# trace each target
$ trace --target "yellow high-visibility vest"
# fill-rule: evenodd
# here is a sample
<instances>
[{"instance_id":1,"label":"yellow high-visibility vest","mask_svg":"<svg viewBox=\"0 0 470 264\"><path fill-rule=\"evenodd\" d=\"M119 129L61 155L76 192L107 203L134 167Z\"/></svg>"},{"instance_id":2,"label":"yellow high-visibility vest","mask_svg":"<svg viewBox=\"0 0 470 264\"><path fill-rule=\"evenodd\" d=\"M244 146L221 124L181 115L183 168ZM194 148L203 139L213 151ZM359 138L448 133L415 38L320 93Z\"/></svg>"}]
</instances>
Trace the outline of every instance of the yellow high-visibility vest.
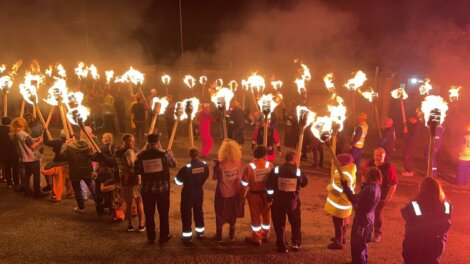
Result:
<instances>
[{"instance_id":1,"label":"yellow high-visibility vest","mask_svg":"<svg viewBox=\"0 0 470 264\"><path fill-rule=\"evenodd\" d=\"M334 171L336 172L331 176L331 182L328 186L327 189L329 193L324 207L325 211L334 216L340 218L346 218L352 214L352 205L345 194L342 186L340 177L338 171ZM352 191L354 193L356 182L356 167L354 163L341 167L349 187Z\"/></svg>"},{"instance_id":2,"label":"yellow high-visibility vest","mask_svg":"<svg viewBox=\"0 0 470 264\"><path fill-rule=\"evenodd\" d=\"M366 136L368 131L368 127L367 123L363 122L365 123L360 123L359 125L362 129L362 134L360 139L356 142L354 146L360 149L362 149L364 147L365 141ZM354 138L355 136L355 130L353 136Z\"/></svg>"}]
</instances>

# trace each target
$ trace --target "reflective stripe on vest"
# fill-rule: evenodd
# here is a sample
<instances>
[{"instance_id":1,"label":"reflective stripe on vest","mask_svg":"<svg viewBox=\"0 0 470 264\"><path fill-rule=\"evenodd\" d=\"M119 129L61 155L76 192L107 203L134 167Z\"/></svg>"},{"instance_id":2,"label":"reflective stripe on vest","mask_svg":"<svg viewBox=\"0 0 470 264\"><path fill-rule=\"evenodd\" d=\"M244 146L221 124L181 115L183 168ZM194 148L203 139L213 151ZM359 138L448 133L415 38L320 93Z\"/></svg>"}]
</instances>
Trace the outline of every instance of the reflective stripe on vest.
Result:
<instances>
[{"instance_id":1,"label":"reflective stripe on vest","mask_svg":"<svg viewBox=\"0 0 470 264\"><path fill-rule=\"evenodd\" d=\"M368 131L368 125L365 123L358 125L362 128L362 132L361 137L355 144L354 146L358 148L362 148L364 147L365 139L366 136ZM353 132L355 133L355 131ZM355 136L355 134L353 135Z\"/></svg>"},{"instance_id":2,"label":"reflective stripe on vest","mask_svg":"<svg viewBox=\"0 0 470 264\"><path fill-rule=\"evenodd\" d=\"M296 170L296 176L299 177L301 176L301 171L298 167Z\"/></svg>"},{"instance_id":3,"label":"reflective stripe on vest","mask_svg":"<svg viewBox=\"0 0 470 264\"><path fill-rule=\"evenodd\" d=\"M353 179L352 175L347 171L343 171L343 175L348 177L349 178L350 186L349 186L352 192L354 192L353 183L354 180ZM340 193L343 193L343 188L340 187L336 185L334 179L333 179L331 184L334 189ZM339 174L337 170L334 172L337 174Z\"/></svg>"},{"instance_id":4,"label":"reflective stripe on vest","mask_svg":"<svg viewBox=\"0 0 470 264\"><path fill-rule=\"evenodd\" d=\"M422 214L422 212L421 212L419 204L416 201L412 201L412 205L416 216L421 216Z\"/></svg>"},{"instance_id":5,"label":"reflective stripe on vest","mask_svg":"<svg viewBox=\"0 0 470 264\"><path fill-rule=\"evenodd\" d=\"M191 168L192 166L189 162L186 166L187 168Z\"/></svg>"},{"instance_id":6,"label":"reflective stripe on vest","mask_svg":"<svg viewBox=\"0 0 470 264\"><path fill-rule=\"evenodd\" d=\"M274 173L277 174L279 173L279 168L277 165L274 170Z\"/></svg>"},{"instance_id":7,"label":"reflective stripe on vest","mask_svg":"<svg viewBox=\"0 0 470 264\"><path fill-rule=\"evenodd\" d=\"M249 163L249 165L254 171L256 169L256 165L253 163Z\"/></svg>"},{"instance_id":8,"label":"reflective stripe on vest","mask_svg":"<svg viewBox=\"0 0 470 264\"><path fill-rule=\"evenodd\" d=\"M336 203L333 201L328 197L327 200L327 202L331 204L334 207L341 210L348 210L352 208L352 206L347 206L341 205L337 203Z\"/></svg>"},{"instance_id":9,"label":"reflective stripe on vest","mask_svg":"<svg viewBox=\"0 0 470 264\"><path fill-rule=\"evenodd\" d=\"M179 181L177 177L175 177L174 180L175 184L180 186L183 185L183 182Z\"/></svg>"},{"instance_id":10,"label":"reflective stripe on vest","mask_svg":"<svg viewBox=\"0 0 470 264\"><path fill-rule=\"evenodd\" d=\"M444 202L445 210L445 214L450 214L450 204L446 201Z\"/></svg>"},{"instance_id":11,"label":"reflective stripe on vest","mask_svg":"<svg viewBox=\"0 0 470 264\"><path fill-rule=\"evenodd\" d=\"M266 169L269 168L269 164L270 165L269 161L266 161L265 166Z\"/></svg>"},{"instance_id":12,"label":"reflective stripe on vest","mask_svg":"<svg viewBox=\"0 0 470 264\"><path fill-rule=\"evenodd\" d=\"M250 184L249 183L242 180L241 181L242 186L246 187Z\"/></svg>"}]
</instances>

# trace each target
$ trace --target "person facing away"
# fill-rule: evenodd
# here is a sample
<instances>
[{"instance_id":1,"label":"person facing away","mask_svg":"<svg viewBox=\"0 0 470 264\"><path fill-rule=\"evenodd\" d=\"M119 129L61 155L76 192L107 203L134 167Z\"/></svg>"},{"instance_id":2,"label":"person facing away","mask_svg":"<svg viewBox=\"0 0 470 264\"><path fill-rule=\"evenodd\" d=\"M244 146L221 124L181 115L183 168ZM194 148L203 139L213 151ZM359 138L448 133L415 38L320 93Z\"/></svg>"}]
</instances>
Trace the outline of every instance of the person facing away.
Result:
<instances>
[{"instance_id":1,"label":"person facing away","mask_svg":"<svg viewBox=\"0 0 470 264\"><path fill-rule=\"evenodd\" d=\"M375 213L375 209L380 199L381 194L380 190L380 186L382 179L381 171L377 168L373 167L366 172L365 182L361 188L360 192L357 194L353 194L352 190L350 189L347 181L341 179L341 183L344 192L353 205L355 212L351 233L351 248L352 264L364 264L368 263L368 248L367 243L371 242L374 224Z\"/></svg>"},{"instance_id":2,"label":"person facing away","mask_svg":"<svg viewBox=\"0 0 470 264\"><path fill-rule=\"evenodd\" d=\"M393 119L389 118L387 118L385 122L385 128L383 131L382 136L378 145L378 147L383 147L381 148L385 149L386 154L385 158L385 162L389 163L391 160L392 154L395 150L396 138L395 129L393 126Z\"/></svg>"},{"instance_id":3,"label":"person facing away","mask_svg":"<svg viewBox=\"0 0 470 264\"><path fill-rule=\"evenodd\" d=\"M418 195L400 211L405 222L406 220L402 254L405 264L416 264L439 263L444 250L447 238L447 233L451 226L452 204L447 200L440 183L434 177L427 177L421 182Z\"/></svg>"},{"instance_id":4,"label":"person facing away","mask_svg":"<svg viewBox=\"0 0 470 264\"><path fill-rule=\"evenodd\" d=\"M285 156L285 163L280 166L276 166L271 172L268 177L267 186L267 193L272 201L272 220L276 234L276 245L279 252L285 253L289 251L288 245L286 240L285 229L286 216L287 216L291 225L291 250L296 251L300 250L301 242L301 213L300 188L305 187L308 183L306 176L296 165L297 155L295 151L288 151Z\"/></svg>"},{"instance_id":5,"label":"person facing away","mask_svg":"<svg viewBox=\"0 0 470 264\"><path fill-rule=\"evenodd\" d=\"M192 242L192 216L194 213L195 229L198 239L203 239L205 229L203 207L203 201L204 195L203 186L209 176L209 168L206 162L200 159L199 158L199 151L195 148L191 148L189 151L190 162L188 163L180 169L174 179L176 185L183 186L181 193L181 200L180 209L182 224L182 241L188 243Z\"/></svg>"},{"instance_id":6,"label":"person facing away","mask_svg":"<svg viewBox=\"0 0 470 264\"><path fill-rule=\"evenodd\" d=\"M357 179L361 174L361 170L360 163L362 156L362 151L364 147L365 143L365 139L367 135L368 131L368 126L366 122L367 118L367 114L363 113L361 113L358 117L358 122L354 130L352 139L350 143L350 148L349 153L353 156L356 167L357 168L356 177Z\"/></svg>"}]
</instances>

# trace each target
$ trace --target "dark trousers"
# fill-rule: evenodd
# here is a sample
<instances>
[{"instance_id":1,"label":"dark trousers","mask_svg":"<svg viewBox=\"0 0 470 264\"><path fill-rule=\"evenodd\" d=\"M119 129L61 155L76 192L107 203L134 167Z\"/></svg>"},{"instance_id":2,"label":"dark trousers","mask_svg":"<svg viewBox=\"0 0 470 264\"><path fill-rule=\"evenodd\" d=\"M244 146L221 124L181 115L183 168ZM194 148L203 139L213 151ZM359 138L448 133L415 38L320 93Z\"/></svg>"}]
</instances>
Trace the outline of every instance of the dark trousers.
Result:
<instances>
[{"instance_id":1,"label":"dark trousers","mask_svg":"<svg viewBox=\"0 0 470 264\"><path fill-rule=\"evenodd\" d=\"M103 115L104 121L104 128L106 132L115 132L114 119L114 115L112 114L105 114Z\"/></svg>"},{"instance_id":2,"label":"dark trousers","mask_svg":"<svg viewBox=\"0 0 470 264\"><path fill-rule=\"evenodd\" d=\"M85 207L83 196L81 188L81 183L80 185L81 180L76 180L72 180L72 186L75 194L75 198L79 209L84 209ZM96 195L93 180L90 178L84 178L83 180L87 186L92 195L94 201L96 202Z\"/></svg>"},{"instance_id":3,"label":"dark trousers","mask_svg":"<svg viewBox=\"0 0 470 264\"><path fill-rule=\"evenodd\" d=\"M145 121L143 122L135 122L135 131L136 141L140 143L143 143L144 141L145 126Z\"/></svg>"},{"instance_id":4,"label":"dark trousers","mask_svg":"<svg viewBox=\"0 0 470 264\"><path fill-rule=\"evenodd\" d=\"M299 246L301 243L301 221L300 200L298 200L296 208L292 209L291 207L292 201L284 201L274 200L272 206L272 221L277 238L276 243L277 247L286 247L287 245L285 233L286 214L291 225L291 239L292 243L297 243Z\"/></svg>"},{"instance_id":5,"label":"dark trousers","mask_svg":"<svg viewBox=\"0 0 470 264\"><path fill-rule=\"evenodd\" d=\"M415 147L410 145L406 145L404 151L403 160L404 168L406 172L413 172L413 156L415 151Z\"/></svg>"},{"instance_id":6,"label":"dark trousers","mask_svg":"<svg viewBox=\"0 0 470 264\"><path fill-rule=\"evenodd\" d=\"M14 158L12 159L6 159L4 160L3 169L4 176L6 179L8 187L9 186L13 185L18 186L19 184L19 160Z\"/></svg>"},{"instance_id":7,"label":"dark trousers","mask_svg":"<svg viewBox=\"0 0 470 264\"><path fill-rule=\"evenodd\" d=\"M96 210L97 214L102 214L104 213L104 209L107 208L111 211L112 209L113 203L112 205L114 195L114 191L105 192L101 192L101 184L105 181L112 178L114 176L111 174L106 174L104 175L99 175L95 182L96 204Z\"/></svg>"},{"instance_id":8,"label":"dark trousers","mask_svg":"<svg viewBox=\"0 0 470 264\"><path fill-rule=\"evenodd\" d=\"M126 132L125 117L125 113L118 113L117 116L118 123L119 125L119 129L121 133L122 133Z\"/></svg>"},{"instance_id":9,"label":"dark trousers","mask_svg":"<svg viewBox=\"0 0 470 264\"><path fill-rule=\"evenodd\" d=\"M33 183L34 193L37 194L41 193L40 189L40 161L34 161L32 162L23 162L25 172L22 180L23 190L28 194L32 194L32 192L29 185L31 175L33 175Z\"/></svg>"},{"instance_id":10,"label":"dark trousers","mask_svg":"<svg viewBox=\"0 0 470 264\"><path fill-rule=\"evenodd\" d=\"M203 200L203 195L200 195L200 197L193 197L195 198L187 197L181 197L181 203L180 208L182 224L182 232L187 233L192 231L192 214L194 214L194 220L196 228L204 228ZM197 232L202 234L203 232Z\"/></svg>"},{"instance_id":11,"label":"dark trousers","mask_svg":"<svg viewBox=\"0 0 470 264\"><path fill-rule=\"evenodd\" d=\"M169 219L170 197L170 191L160 193L153 193L143 192L141 193L143 202L147 235L149 241L154 241L156 236L155 227L155 220L154 222L155 214L155 209L157 206L159 216L160 226L160 238L162 239L166 238L169 234Z\"/></svg>"},{"instance_id":12,"label":"dark trousers","mask_svg":"<svg viewBox=\"0 0 470 264\"><path fill-rule=\"evenodd\" d=\"M362 156L362 149L352 146L349 153L350 154L353 156L354 162L356 165L356 170L357 168L356 175L356 179L360 179L362 171L362 169L360 165L360 163Z\"/></svg>"},{"instance_id":13,"label":"dark trousers","mask_svg":"<svg viewBox=\"0 0 470 264\"><path fill-rule=\"evenodd\" d=\"M376 207L375 211L374 230L374 234L377 235L382 235L382 229L383 213L383 209L385 205L385 201L381 200Z\"/></svg>"},{"instance_id":14,"label":"dark trousers","mask_svg":"<svg viewBox=\"0 0 470 264\"><path fill-rule=\"evenodd\" d=\"M341 218L340 218L333 216L332 219L334 225L335 231L335 242L339 244L344 243L346 239L345 239L348 226L347 219Z\"/></svg>"},{"instance_id":15,"label":"dark trousers","mask_svg":"<svg viewBox=\"0 0 470 264\"><path fill-rule=\"evenodd\" d=\"M312 149L314 160L314 165L319 165L317 166L323 167L323 150L322 145L320 141L316 141L318 142L312 143Z\"/></svg>"},{"instance_id":16,"label":"dark trousers","mask_svg":"<svg viewBox=\"0 0 470 264\"><path fill-rule=\"evenodd\" d=\"M371 228L366 228L358 226L353 223L353 226L351 232L351 248L352 264L364 264L368 263L368 249L367 242L371 235Z\"/></svg>"},{"instance_id":17,"label":"dark trousers","mask_svg":"<svg viewBox=\"0 0 470 264\"><path fill-rule=\"evenodd\" d=\"M244 144L244 127L242 127L234 126L231 135L232 135L231 138L237 142L237 143L241 145Z\"/></svg>"}]
</instances>

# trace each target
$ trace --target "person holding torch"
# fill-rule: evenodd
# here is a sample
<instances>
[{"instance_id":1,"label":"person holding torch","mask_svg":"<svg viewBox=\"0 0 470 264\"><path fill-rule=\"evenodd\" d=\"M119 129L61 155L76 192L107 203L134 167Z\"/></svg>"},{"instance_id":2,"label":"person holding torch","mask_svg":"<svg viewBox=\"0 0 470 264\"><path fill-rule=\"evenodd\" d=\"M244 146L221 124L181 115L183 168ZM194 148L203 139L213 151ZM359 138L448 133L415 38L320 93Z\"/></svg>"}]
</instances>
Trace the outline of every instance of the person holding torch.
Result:
<instances>
[{"instance_id":1,"label":"person holding torch","mask_svg":"<svg viewBox=\"0 0 470 264\"><path fill-rule=\"evenodd\" d=\"M349 153L353 156L356 166L357 170L356 174L356 178L360 175L361 175L360 167L360 163L362 156L362 150L364 147L365 143L365 139L367 135L368 129L368 125L366 122L367 118L367 114L363 113L361 113L358 117L358 122L354 130L352 139L350 145Z\"/></svg>"},{"instance_id":2,"label":"person holding torch","mask_svg":"<svg viewBox=\"0 0 470 264\"><path fill-rule=\"evenodd\" d=\"M271 93L267 95L263 95L261 99L258 102L262 115L262 126L257 126L254 132L252 139L252 147L254 150L255 146L262 145L267 148L267 159L272 162L275 158L274 148L276 148L280 157L282 154L280 141L279 136L277 132L274 128L270 126L271 115L277 105L274 97Z\"/></svg>"}]
</instances>

